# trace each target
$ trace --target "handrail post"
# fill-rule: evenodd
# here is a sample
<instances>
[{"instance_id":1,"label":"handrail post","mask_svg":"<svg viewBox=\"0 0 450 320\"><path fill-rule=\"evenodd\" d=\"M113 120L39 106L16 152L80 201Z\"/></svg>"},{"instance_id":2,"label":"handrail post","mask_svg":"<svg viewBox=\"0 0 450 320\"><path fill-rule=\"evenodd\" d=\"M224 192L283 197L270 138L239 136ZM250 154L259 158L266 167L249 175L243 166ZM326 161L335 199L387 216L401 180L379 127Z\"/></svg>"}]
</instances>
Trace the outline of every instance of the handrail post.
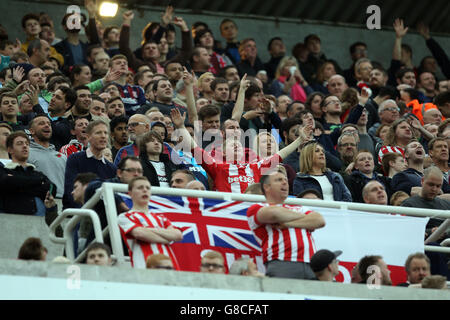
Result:
<instances>
[{"instance_id":1,"label":"handrail post","mask_svg":"<svg viewBox=\"0 0 450 320\"><path fill-rule=\"evenodd\" d=\"M109 228L109 233L111 244L111 248L117 260L117 264L125 264L125 257L122 243L121 236L118 224L118 218L117 220L118 213L115 201L114 194L114 187L109 183L103 183L102 188L102 192L105 209L106 214Z\"/></svg>"},{"instance_id":2,"label":"handrail post","mask_svg":"<svg viewBox=\"0 0 450 320\"><path fill-rule=\"evenodd\" d=\"M444 234L448 227L450 227L450 219L446 219L429 237L425 240L425 244L432 243L430 242L435 242Z\"/></svg>"},{"instance_id":3,"label":"handrail post","mask_svg":"<svg viewBox=\"0 0 450 320\"><path fill-rule=\"evenodd\" d=\"M64 237L66 241L65 251L68 259L73 262L75 259L76 253L74 249L74 229L77 223L81 220L81 216L76 216L69 220L64 229Z\"/></svg>"}]
</instances>

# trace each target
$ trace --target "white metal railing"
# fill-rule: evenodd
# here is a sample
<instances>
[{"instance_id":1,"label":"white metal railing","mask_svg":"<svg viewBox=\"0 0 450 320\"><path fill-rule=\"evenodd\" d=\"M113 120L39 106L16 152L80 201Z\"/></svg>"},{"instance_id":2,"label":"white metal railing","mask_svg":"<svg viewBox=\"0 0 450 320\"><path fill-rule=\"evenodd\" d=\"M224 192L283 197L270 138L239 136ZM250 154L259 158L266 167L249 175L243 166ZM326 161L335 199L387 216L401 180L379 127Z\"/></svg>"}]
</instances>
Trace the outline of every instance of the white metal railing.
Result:
<instances>
[{"instance_id":1,"label":"white metal railing","mask_svg":"<svg viewBox=\"0 0 450 320\"><path fill-rule=\"evenodd\" d=\"M65 252L68 259L75 262L81 262L84 256L85 252L77 257L74 248L74 230L83 217L87 217L91 219L96 241L103 242L103 234L98 214L92 209L100 200L101 189L98 189L90 200L84 205L82 209L77 209L73 208L64 210L52 223L49 227L50 231L50 240L56 243L63 244L65 245ZM66 219L72 217L63 228L63 237L61 238L56 236L56 230L58 226L62 226Z\"/></svg>"},{"instance_id":2,"label":"white metal railing","mask_svg":"<svg viewBox=\"0 0 450 320\"><path fill-rule=\"evenodd\" d=\"M82 217L85 216L92 218L96 241L103 242L103 236L109 233L113 255L118 264L123 264L129 261L129 257L125 257L123 249L122 242L117 220L117 210L114 197L115 192L128 193L128 185L115 183L103 183L101 188L97 189L93 197L80 209L67 209L54 221L50 227L51 232L50 239L55 242L66 244L66 250L67 256L71 261L80 262L84 256L85 249L79 256L75 257L76 253L73 250L73 230ZM442 210L433 210L417 208L375 205L358 203L292 198L287 198L285 204L332 208L344 210L356 210L366 212L381 214L401 214L409 216L422 217L429 217L446 219L436 231L429 237L425 240L425 244L436 241L446 230L450 223L450 211ZM153 187L151 191L153 195L179 196L190 197L198 197L224 200L228 201L265 202L265 197L261 195L253 195L184 189ZM102 233L98 217L92 209L102 198L104 202L108 226ZM444 240L440 246L425 245L425 251L436 252L450 253L450 240ZM62 222L64 218L71 215L75 215L64 228L64 234L63 238L57 238L54 233L58 225Z\"/></svg>"},{"instance_id":3,"label":"white metal railing","mask_svg":"<svg viewBox=\"0 0 450 320\"><path fill-rule=\"evenodd\" d=\"M94 231L95 237L99 242L103 242L103 236L101 228L100 221L97 214L94 210L88 209L65 209L53 222L50 226L50 240L56 243L65 244L66 254L67 258L73 261L75 260L74 243L74 230L76 226L81 220L83 217L87 217L91 219ZM56 237L55 233L57 226L62 225L63 221L70 216L74 216L69 221L63 228L63 237L61 238Z\"/></svg>"}]
</instances>

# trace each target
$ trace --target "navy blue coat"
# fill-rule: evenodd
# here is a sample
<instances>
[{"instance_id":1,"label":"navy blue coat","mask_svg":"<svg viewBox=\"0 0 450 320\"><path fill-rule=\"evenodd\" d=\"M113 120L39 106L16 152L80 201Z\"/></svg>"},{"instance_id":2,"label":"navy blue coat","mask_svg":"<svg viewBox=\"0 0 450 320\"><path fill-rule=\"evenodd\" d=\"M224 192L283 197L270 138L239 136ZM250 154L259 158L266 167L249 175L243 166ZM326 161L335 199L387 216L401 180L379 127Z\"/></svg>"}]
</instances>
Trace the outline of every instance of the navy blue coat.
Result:
<instances>
[{"instance_id":1,"label":"navy blue coat","mask_svg":"<svg viewBox=\"0 0 450 320\"><path fill-rule=\"evenodd\" d=\"M345 184L343 179L340 174L328 170L324 173L330 182L333 188L333 197L335 201L339 201L352 202L352 197L350 192ZM309 174L298 173L294 181L293 187L294 191L294 195L297 195L303 191L309 189L314 189L318 191L323 195L322 189L318 181Z\"/></svg>"}]
</instances>

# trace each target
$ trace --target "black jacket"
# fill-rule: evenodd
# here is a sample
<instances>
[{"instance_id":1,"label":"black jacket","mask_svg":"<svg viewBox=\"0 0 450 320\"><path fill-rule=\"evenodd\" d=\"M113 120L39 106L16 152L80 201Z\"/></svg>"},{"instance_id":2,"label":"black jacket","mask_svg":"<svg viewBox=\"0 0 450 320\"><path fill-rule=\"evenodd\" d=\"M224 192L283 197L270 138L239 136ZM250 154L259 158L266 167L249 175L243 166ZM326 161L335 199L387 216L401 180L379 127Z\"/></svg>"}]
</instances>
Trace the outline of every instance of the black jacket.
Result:
<instances>
[{"instance_id":1,"label":"black jacket","mask_svg":"<svg viewBox=\"0 0 450 320\"><path fill-rule=\"evenodd\" d=\"M389 177L382 176L374 173L372 178L367 177L357 170L354 170L351 175L343 175L344 182L352 195L353 202L364 203L363 197L362 195L362 191L365 185L370 181L375 180L379 182L385 186L385 190L388 197L388 202L392 195L391 182Z\"/></svg>"},{"instance_id":2,"label":"black jacket","mask_svg":"<svg viewBox=\"0 0 450 320\"><path fill-rule=\"evenodd\" d=\"M143 175L148 178L149 182L150 182L151 186L155 186L159 187L160 184L156 170L153 166L148 158L147 154L142 151L139 157L143 168ZM167 182L170 183L171 177L173 172L180 168L172 162L169 158L167 154L161 153L160 156L160 161L164 163L165 172L166 174Z\"/></svg>"},{"instance_id":3,"label":"black jacket","mask_svg":"<svg viewBox=\"0 0 450 320\"><path fill-rule=\"evenodd\" d=\"M261 61L259 57L257 57L253 66L250 64L248 60L241 60L241 62L240 63L236 65L239 74L242 79L243 74L247 74L247 76L256 76L257 72L261 70L265 70L264 65Z\"/></svg>"},{"instance_id":4,"label":"black jacket","mask_svg":"<svg viewBox=\"0 0 450 320\"><path fill-rule=\"evenodd\" d=\"M5 166L0 166L0 211L6 213L30 215L34 215L37 210L35 199L37 197L44 201L51 184L50 180L40 171L36 171L32 164L25 168L15 163L10 163ZM52 194L56 197L56 187L53 183L53 189Z\"/></svg>"}]
</instances>

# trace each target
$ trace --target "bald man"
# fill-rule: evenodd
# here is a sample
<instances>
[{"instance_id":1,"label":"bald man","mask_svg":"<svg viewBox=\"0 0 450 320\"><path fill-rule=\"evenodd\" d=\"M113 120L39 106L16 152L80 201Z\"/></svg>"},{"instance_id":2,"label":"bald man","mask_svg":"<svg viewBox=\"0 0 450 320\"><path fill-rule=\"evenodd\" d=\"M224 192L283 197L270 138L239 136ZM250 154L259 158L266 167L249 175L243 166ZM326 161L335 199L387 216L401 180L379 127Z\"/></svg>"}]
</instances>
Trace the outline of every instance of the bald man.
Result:
<instances>
[{"instance_id":1,"label":"bald man","mask_svg":"<svg viewBox=\"0 0 450 320\"><path fill-rule=\"evenodd\" d=\"M362 192L364 203L368 204L387 205L388 199L387 194L385 190L385 187L379 182L375 180L372 180L365 185Z\"/></svg>"},{"instance_id":2,"label":"bald man","mask_svg":"<svg viewBox=\"0 0 450 320\"><path fill-rule=\"evenodd\" d=\"M201 190L205 191L206 190L204 184L197 180L194 180L187 183L185 188L188 189L197 190Z\"/></svg>"},{"instance_id":3,"label":"bald man","mask_svg":"<svg viewBox=\"0 0 450 320\"><path fill-rule=\"evenodd\" d=\"M327 86L327 88L330 94L337 96L340 100L342 95L342 94L348 87L348 86L344 77L340 75L333 75L329 80Z\"/></svg>"},{"instance_id":4,"label":"bald man","mask_svg":"<svg viewBox=\"0 0 450 320\"><path fill-rule=\"evenodd\" d=\"M403 202L402 206L421 208L429 209L450 210L450 201L437 197L442 193L443 175L441 170L437 167L433 165L429 167L424 170L424 174L421 180L422 184L422 188L419 195L413 196ZM430 224L434 220L443 221L440 219L430 219Z\"/></svg>"},{"instance_id":5,"label":"bald man","mask_svg":"<svg viewBox=\"0 0 450 320\"><path fill-rule=\"evenodd\" d=\"M142 136L146 133L150 131L151 127L150 121L148 117L142 114L135 114L130 117L128 121L127 128L129 135L130 139L134 143L121 148L117 153L114 162L116 168L121 159L127 156L134 156L139 157L139 149L137 145L137 139Z\"/></svg>"},{"instance_id":6,"label":"bald man","mask_svg":"<svg viewBox=\"0 0 450 320\"><path fill-rule=\"evenodd\" d=\"M423 120L424 124L435 124L439 126L442 122L442 114L440 110L436 108L432 108L427 110L423 113Z\"/></svg>"}]
</instances>

